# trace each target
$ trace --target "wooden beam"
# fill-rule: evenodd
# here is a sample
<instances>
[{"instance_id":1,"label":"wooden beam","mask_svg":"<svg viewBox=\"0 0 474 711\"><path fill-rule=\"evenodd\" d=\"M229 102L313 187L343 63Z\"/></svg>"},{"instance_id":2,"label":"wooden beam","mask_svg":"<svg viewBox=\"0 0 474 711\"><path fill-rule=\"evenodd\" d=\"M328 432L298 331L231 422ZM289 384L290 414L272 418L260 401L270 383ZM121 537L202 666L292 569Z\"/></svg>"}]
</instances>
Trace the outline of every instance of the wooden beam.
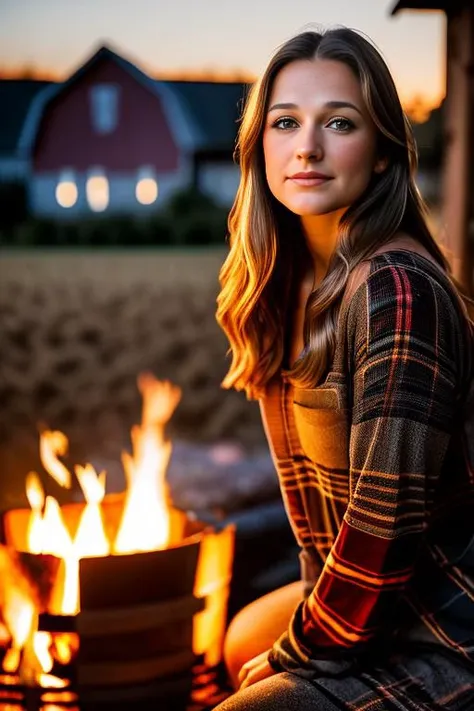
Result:
<instances>
[{"instance_id":1,"label":"wooden beam","mask_svg":"<svg viewBox=\"0 0 474 711\"><path fill-rule=\"evenodd\" d=\"M445 235L445 242L455 276L471 296L473 292L473 258L471 246L470 232L473 216L474 142L471 135L471 129L474 123L474 10L466 7L457 13L448 15L447 32L447 91L445 121L445 152L443 176L443 224Z\"/></svg>"},{"instance_id":2,"label":"wooden beam","mask_svg":"<svg viewBox=\"0 0 474 711\"><path fill-rule=\"evenodd\" d=\"M399 0L397 2L391 11L391 15L395 15L402 10L442 10L448 13L453 10L457 12L464 6L467 8L470 4L470 0Z\"/></svg>"},{"instance_id":3,"label":"wooden beam","mask_svg":"<svg viewBox=\"0 0 474 711\"><path fill-rule=\"evenodd\" d=\"M428 0L422 1L424 0L415 1L417 0L408 1L410 0L399 0L395 5L391 11L391 15L395 15L400 11L405 9L414 10L425 10L430 9L441 10L445 10L447 5L446 1L441 0L438 2L431 2Z\"/></svg>"}]
</instances>

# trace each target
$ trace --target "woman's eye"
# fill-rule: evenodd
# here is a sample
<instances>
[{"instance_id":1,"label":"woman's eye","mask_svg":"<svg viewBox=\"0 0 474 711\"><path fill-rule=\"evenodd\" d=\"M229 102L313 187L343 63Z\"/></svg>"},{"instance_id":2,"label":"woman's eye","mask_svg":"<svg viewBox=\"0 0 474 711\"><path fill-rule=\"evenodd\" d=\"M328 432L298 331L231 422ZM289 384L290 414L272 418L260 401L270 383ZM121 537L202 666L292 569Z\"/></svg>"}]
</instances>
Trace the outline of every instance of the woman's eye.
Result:
<instances>
[{"instance_id":1,"label":"woman's eye","mask_svg":"<svg viewBox=\"0 0 474 711\"><path fill-rule=\"evenodd\" d=\"M350 120L341 117L337 117L330 120L327 126L333 128L338 131L342 132L346 132L353 128L354 128L354 124Z\"/></svg>"},{"instance_id":2,"label":"woman's eye","mask_svg":"<svg viewBox=\"0 0 474 711\"><path fill-rule=\"evenodd\" d=\"M285 130L292 129L297 126L297 122L293 119L289 117L282 117L273 122L273 127Z\"/></svg>"}]
</instances>

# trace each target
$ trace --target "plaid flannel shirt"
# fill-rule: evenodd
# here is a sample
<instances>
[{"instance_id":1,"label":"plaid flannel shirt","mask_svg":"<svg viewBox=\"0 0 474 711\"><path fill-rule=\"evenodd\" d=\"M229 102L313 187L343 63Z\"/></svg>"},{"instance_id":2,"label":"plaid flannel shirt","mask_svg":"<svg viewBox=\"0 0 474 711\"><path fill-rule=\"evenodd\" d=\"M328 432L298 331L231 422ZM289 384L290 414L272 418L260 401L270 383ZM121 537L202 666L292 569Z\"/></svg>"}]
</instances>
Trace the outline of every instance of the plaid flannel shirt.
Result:
<instances>
[{"instance_id":1,"label":"plaid flannel shirt","mask_svg":"<svg viewBox=\"0 0 474 711\"><path fill-rule=\"evenodd\" d=\"M288 629L272 648L269 659L274 668L309 675L340 672L365 655L393 650L397 645L432 645L459 655L474 664L474 494L473 440L468 437L467 419L474 437L474 407L469 415L467 392L472 384L473 333L448 279L432 261L408 250L392 250L371 258L367 275L341 310L334 362L325 382L312 389L298 389L279 376L270 383L260 407L289 519L301 550L308 595L296 609Z\"/></svg>"}]
</instances>

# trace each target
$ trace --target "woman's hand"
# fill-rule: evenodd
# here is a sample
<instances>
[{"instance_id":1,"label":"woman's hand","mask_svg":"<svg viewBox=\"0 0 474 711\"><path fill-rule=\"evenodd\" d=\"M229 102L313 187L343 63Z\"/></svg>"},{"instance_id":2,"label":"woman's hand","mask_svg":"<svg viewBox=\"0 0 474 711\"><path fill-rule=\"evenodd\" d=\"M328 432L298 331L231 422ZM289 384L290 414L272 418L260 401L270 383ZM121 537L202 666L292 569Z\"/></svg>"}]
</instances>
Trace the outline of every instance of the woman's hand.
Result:
<instances>
[{"instance_id":1,"label":"woman's hand","mask_svg":"<svg viewBox=\"0 0 474 711\"><path fill-rule=\"evenodd\" d=\"M268 657L269 649L245 663L241 669L238 676L239 685L239 690L244 689L277 673L273 670L268 661Z\"/></svg>"}]
</instances>

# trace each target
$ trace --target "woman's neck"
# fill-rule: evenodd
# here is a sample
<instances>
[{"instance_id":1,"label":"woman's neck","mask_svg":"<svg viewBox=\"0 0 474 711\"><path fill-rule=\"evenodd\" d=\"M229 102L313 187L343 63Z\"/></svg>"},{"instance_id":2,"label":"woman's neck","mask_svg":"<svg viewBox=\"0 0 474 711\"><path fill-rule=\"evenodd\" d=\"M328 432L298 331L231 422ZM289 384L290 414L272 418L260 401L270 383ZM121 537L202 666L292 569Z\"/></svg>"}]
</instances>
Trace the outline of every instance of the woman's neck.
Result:
<instances>
[{"instance_id":1,"label":"woman's neck","mask_svg":"<svg viewBox=\"0 0 474 711\"><path fill-rule=\"evenodd\" d=\"M322 215L316 215L302 216L301 221L303 232L308 250L312 259L315 277L314 282L315 286L319 284L325 276L332 256L337 246L338 230L340 219L345 210L341 210Z\"/></svg>"}]
</instances>

